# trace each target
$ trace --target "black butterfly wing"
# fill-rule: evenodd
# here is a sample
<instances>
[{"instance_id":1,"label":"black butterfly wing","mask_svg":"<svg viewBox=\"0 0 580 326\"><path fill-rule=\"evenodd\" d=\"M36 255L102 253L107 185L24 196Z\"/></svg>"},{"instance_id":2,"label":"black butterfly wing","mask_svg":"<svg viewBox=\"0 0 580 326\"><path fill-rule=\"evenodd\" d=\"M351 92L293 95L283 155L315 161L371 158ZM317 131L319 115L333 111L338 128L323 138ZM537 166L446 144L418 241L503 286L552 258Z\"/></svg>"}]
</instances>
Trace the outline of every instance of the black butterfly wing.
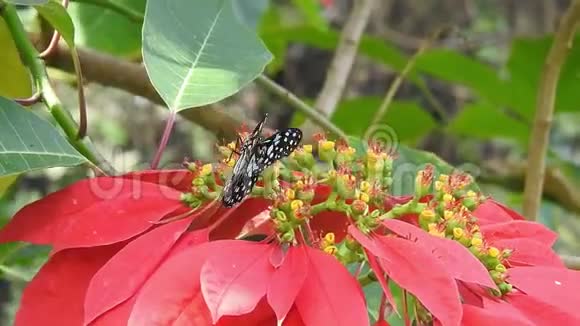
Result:
<instances>
[{"instance_id":1,"label":"black butterfly wing","mask_svg":"<svg viewBox=\"0 0 580 326\"><path fill-rule=\"evenodd\" d=\"M302 131L297 128L290 128L280 131L265 139L259 144L256 151L257 161L262 170L269 166L278 160L289 155L298 147L302 138Z\"/></svg>"}]
</instances>

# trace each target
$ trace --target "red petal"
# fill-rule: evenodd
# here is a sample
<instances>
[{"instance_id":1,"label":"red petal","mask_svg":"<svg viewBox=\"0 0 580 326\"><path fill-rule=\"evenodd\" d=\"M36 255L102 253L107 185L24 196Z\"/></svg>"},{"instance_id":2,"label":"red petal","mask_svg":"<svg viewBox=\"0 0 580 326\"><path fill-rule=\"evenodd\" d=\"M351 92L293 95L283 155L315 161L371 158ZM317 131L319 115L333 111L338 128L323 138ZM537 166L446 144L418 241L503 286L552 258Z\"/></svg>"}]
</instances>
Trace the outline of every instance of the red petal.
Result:
<instances>
[{"instance_id":1,"label":"red petal","mask_svg":"<svg viewBox=\"0 0 580 326\"><path fill-rule=\"evenodd\" d=\"M26 287L15 320L15 326L43 325L76 326L83 324L83 304L86 291L90 280L100 267L122 248L122 244L113 245L93 248L71 249L61 251L52 256Z\"/></svg>"},{"instance_id":2,"label":"red petal","mask_svg":"<svg viewBox=\"0 0 580 326\"><path fill-rule=\"evenodd\" d=\"M232 240L205 243L197 246L187 248L166 260L144 285L137 296L137 299L129 320L128 326L157 325L175 325L174 321L179 320L189 321L191 325L198 325L203 326L212 324L208 309L203 299L199 280L201 268L207 258L217 250L236 250L239 241Z\"/></svg>"},{"instance_id":3,"label":"red petal","mask_svg":"<svg viewBox=\"0 0 580 326\"><path fill-rule=\"evenodd\" d=\"M228 239L236 238L240 233L247 222L262 212L268 209L269 203L268 201L261 198L249 198L236 208L230 209L225 209L225 212L217 219L223 219L223 222L211 232L210 237L213 240Z\"/></svg>"},{"instance_id":4,"label":"red petal","mask_svg":"<svg viewBox=\"0 0 580 326\"><path fill-rule=\"evenodd\" d=\"M541 299L520 293L513 294L509 294L506 299L509 303L520 311L524 315L535 325L580 325L580 319L577 312L575 316L565 311L559 307L557 303L553 305L546 301ZM578 301L573 302L576 304L576 311L578 308Z\"/></svg>"},{"instance_id":5,"label":"red petal","mask_svg":"<svg viewBox=\"0 0 580 326\"><path fill-rule=\"evenodd\" d=\"M477 217L480 225L484 225L492 223L509 222L515 220L514 216L510 215L511 210L509 211L504 207L500 205L496 202L490 199L488 199L482 203L473 211L473 215Z\"/></svg>"},{"instance_id":6,"label":"red petal","mask_svg":"<svg viewBox=\"0 0 580 326\"><path fill-rule=\"evenodd\" d=\"M540 223L527 221L510 221L508 222L490 224L483 226L480 229L486 241L491 241L508 239L525 238L542 242L547 246L552 246L556 241L559 235Z\"/></svg>"},{"instance_id":7,"label":"red petal","mask_svg":"<svg viewBox=\"0 0 580 326\"><path fill-rule=\"evenodd\" d=\"M387 321L383 320L379 320L381 321L377 321L373 326L390 326L390 325Z\"/></svg>"},{"instance_id":8,"label":"red petal","mask_svg":"<svg viewBox=\"0 0 580 326\"><path fill-rule=\"evenodd\" d=\"M331 232L335 234L335 240L337 243L342 241L346 235L349 223L346 215L342 213L332 212L328 211L324 211L312 217L309 222L311 228L313 232L315 237L322 237L327 233Z\"/></svg>"},{"instance_id":9,"label":"red petal","mask_svg":"<svg viewBox=\"0 0 580 326\"><path fill-rule=\"evenodd\" d=\"M120 304L101 315L88 325L91 326L99 326L122 325L127 325L128 320L137 297L133 297Z\"/></svg>"},{"instance_id":10,"label":"red petal","mask_svg":"<svg viewBox=\"0 0 580 326\"><path fill-rule=\"evenodd\" d=\"M375 257L375 255L366 249L364 249L369 263L369 266L377 277L377 279L382 288L383 292L385 295L388 301L391 305L395 311L398 311L396 302L393 296L387 283L387 279L385 275L384 271Z\"/></svg>"},{"instance_id":11,"label":"red petal","mask_svg":"<svg viewBox=\"0 0 580 326\"><path fill-rule=\"evenodd\" d=\"M496 287L487 270L482 264L469 250L459 243L449 239L436 237L431 235L423 230L410 224L394 219L388 219L382 222L388 228L399 236L412 239L416 244L421 246L427 251L429 251L442 262L448 273L458 280L479 284L486 287L492 288Z\"/></svg>"},{"instance_id":12,"label":"red petal","mask_svg":"<svg viewBox=\"0 0 580 326\"><path fill-rule=\"evenodd\" d=\"M362 325L368 325L369 323L365 301L360 286L344 266L333 257L321 251L306 246L309 263L308 273L303 286L296 300L296 306L305 324L310 326L329 325L343 326Z\"/></svg>"},{"instance_id":13,"label":"red petal","mask_svg":"<svg viewBox=\"0 0 580 326\"><path fill-rule=\"evenodd\" d=\"M87 247L111 244L128 239L148 229L153 225L150 221L156 221L182 206L179 200L181 194L173 189L150 183L135 183L119 178L102 177L80 181L29 205L18 212L5 228L0 231L0 242L23 241L39 244L53 245L55 251L76 247Z\"/></svg>"},{"instance_id":14,"label":"red petal","mask_svg":"<svg viewBox=\"0 0 580 326\"><path fill-rule=\"evenodd\" d=\"M375 237L370 239L358 232L352 227L349 231L355 239L374 254L381 258L380 262L386 272L398 285L414 294L432 314L440 320L443 325L458 325L461 319L461 305L457 285L443 264L433 256L431 252L411 241L393 237Z\"/></svg>"},{"instance_id":15,"label":"red petal","mask_svg":"<svg viewBox=\"0 0 580 326\"><path fill-rule=\"evenodd\" d=\"M274 272L274 268L270 263L269 258L274 246L239 240L235 251L218 249L205 263L201 270L201 286L202 292L214 322L218 321L223 315L242 315L251 312L266 293L269 282Z\"/></svg>"},{"instance_id":16,"label":"red petal","mask_svg":"<svg viewBox=\"0 0 580 326\"><path fill-rule=\"evenodd\" d=\"M90 284L85 301L85 321L90 322L101 314L126 300L134 294L157 267L160 262L165 258L175 243L190 224L189 218L158 227L131 242L103 266L96 274Z\"/></svg>"},{"instance_id":17,"label":"red petal","mask_svg":"<svg viewBox=\"0 0 580 326\"><path fill-rule=\"evenodd\" d=\"M514 220L526 220L524 217L517 212L506 206L501 203L497 202L498 201L491 200L494 204L500 208L506 213Z\"/></svg>"},{"instance_id":18,"label":"red petal","mask_svg":"<svg viewBox=\"0 0 580 326\"><path fill-rule=\"evenodd\" d=\"M508 269L509 275L508 281L517 288L528 295L540 301L553 305L559 309L575 316L580 319L580 312L578 303L580 302L580 272L571 270L565 268L543 267L516 267Z\"/></svg>"},{"instance_id":19,"label":"red petal","mask_svg":"<svg viewBox=\"0 0 580 326\"><path fill-rule=\"evenodd\" d=\"M308 272L308 259L304 247L290 247L284 258L283 263L275 271L270 282L267 292L267 299L269 304L276 314L278 320L283 320L290 310L298 294L301 289Z\"/></svg>"},{"instance_id":20,"label":"red petal","mask_svg":"<svg viewBox=\"0 0 580 326\"><path fill-rule=\"evenodd\" d=\"M474 306L483 307L483 297L490 295L484 289L484 288L477 285L472 284L460 281L457 282L459 292L464 303Z\"/></svg>"},{"instance_id":21,"label":"red petal","mask_svg":"<svg viewBox=\"0 0 580 326\"><path fill-rule=\"evenodd\" d=\"M295 305L294 305L290 311L288 313L282 324L282 326L306 326L303 321Z\"/></svg>"},{"instance_id":22,"label":"red petal","mask_svg":"<svg viewBox=\"0 0 580 326\"><path fill-rule=\"evenodd\" d=\"M505 303L503 304L497 304L497 307L491 308L482 308L466 304L463 305L463 314L462 325L477 326L499 325L522 326L535 326L522 315L521 315L518 310ZM505 309L497 309L498 306L503 306Z\"/></svg>"},{"instance_id":23,"label":"red petal","mask_svg":"<svg viewBox=\"0 0 580 326\"><path fill-rule=\"evenodd\" d=\"M175 170L147 170L131 172L121 176L122 178L145 182L158 184L173 188L181 192L189 192L191 189L192 182L194 175L191 171L184 169L177 169Z\"/></svg>"},{"instance_id":24,"label":"red petal","mask_svg":"<svg viewBox=\"0 0 580 326\"><path fill-rule=\"evenodd\" d=\"M551 247L541 242L530 239L518 238L520 239L513 239L499 240L488 243L501 249L513 249L513 252L507 261L513 266L533 266L537 265L558 267L565 268L564 264L556 253L551 248Z\"/></svg>"},{"instance_id":25,"label":"red petal","mask_svg":"<svg viewBox=\"0 0 580 326\"><path fill-rule=\"evenodd\" d=\"M220 319L216 326L241 326L272 325L276 325L276 318L274 313L270 306L266 303L266 298L262 298L256 307L251 313L239 316L225 316ZM195 325L193 324L186 324L189 325Z\"/></svg>"}]
</instances>

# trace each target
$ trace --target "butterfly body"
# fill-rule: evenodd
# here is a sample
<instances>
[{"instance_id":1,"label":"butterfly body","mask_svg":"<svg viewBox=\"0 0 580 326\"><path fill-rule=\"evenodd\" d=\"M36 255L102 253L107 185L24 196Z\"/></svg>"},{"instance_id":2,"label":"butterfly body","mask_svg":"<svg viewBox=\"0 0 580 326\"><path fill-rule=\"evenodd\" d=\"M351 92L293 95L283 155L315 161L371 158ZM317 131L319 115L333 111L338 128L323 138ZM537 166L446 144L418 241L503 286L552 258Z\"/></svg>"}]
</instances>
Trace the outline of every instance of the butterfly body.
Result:
<instances>
[{"instance_id":1,"label":"butterfly body","mask_svg":"<svg viewBox=\"0 0 580 326\"><path fill-rule=\"evenodd\" d=\"M299 144L302 137L302 132L296 128L289 128L278 132L267 138L261 137L261 132L267 116L255 127L253 131L242 143L239 157L234 166L231 177L225 183L222 196L222 204L226 207L233 207L244 199L251 191L263 170L278 160L289 155Z\"/></svg>"}]
</instances>

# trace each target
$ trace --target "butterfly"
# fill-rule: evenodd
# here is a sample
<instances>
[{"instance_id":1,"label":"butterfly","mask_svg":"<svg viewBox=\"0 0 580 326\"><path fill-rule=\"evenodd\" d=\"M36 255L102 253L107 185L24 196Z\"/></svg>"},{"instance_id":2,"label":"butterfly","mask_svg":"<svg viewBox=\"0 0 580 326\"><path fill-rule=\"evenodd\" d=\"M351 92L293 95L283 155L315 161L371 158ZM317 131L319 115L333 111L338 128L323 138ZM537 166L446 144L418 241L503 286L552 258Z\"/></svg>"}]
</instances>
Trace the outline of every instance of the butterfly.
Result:
<instances>
[{"instance_id":1,"label":"butterfly","mask_svg":"<svg viewBox=\"0 0 580 326\"><path fill-rule=\"evenodd\" d=\"M261 173L269 166L278 160L289 155L297 148L302 138L302 131L297 128L290 128L279 131L269 137L265 138L261 136L262 129L267 118L267 113L261 122L257 124L253 131L246 139L242 141L238 138L237 144L242 143L240 152L233 151L240 155L233 168L233 172L230 178L225 183L222 195L222 204L226 207L232 207L241 202L251 191Z\"/></svg>"}]
</instances>

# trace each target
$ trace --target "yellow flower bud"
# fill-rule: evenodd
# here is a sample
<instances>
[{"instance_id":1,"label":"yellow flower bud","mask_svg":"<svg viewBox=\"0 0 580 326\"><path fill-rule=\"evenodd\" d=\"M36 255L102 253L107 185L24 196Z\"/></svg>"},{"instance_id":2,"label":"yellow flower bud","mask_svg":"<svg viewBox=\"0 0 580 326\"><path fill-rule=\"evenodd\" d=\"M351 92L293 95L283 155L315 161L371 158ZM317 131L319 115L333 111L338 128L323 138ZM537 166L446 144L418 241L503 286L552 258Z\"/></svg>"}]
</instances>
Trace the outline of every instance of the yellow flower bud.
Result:
<instances>
[{"instance_id":1,"label":"yellow flower bud","mask_svg":"<svg viewBox=\"0 0 580 326\"><path fill-rule=\"evenodd\" d=\"M446 210L444 212L444 218L445 220L449 220L449 219L453 218L454 214L452 211Z\"/></svg>"},{"instance_id":2,"label":"yellow flower bud","mask_svg":"<svg viewBox=\"0 0 580 326\"><path fill-rule=\"evenodd\" d=\"M444 194L443 198L444 202L448 203L452 201L453 200L453 196L451 194L447 193L445 194Z\"/></svg>"},{"instance_id":3,"label":"yellow flower bud","mask_svg":"<svg viewBox=\"0 0 580 326\"><path fill-rule=\"evenodd\" d=\"M496 247L492 247L488 248L488 254L492 257L494 258L499 256L500 252Z\"/></svg>"},{"instance_id":4,"label":"yellow flower bud","mask_svg":"<svg viewBox=\"0 0 580 326\"><path fill-rule=\"evenodd\" d=\"M285 195L287 199L292 200L295 198L295 191L292 189L286 189Z\"/></svg>"},{"instance_id":5,"label":"yellow flower bud","mask_svg":"<svg viewBox=\"0 0 580 326\"><path fill-rule=\"evenodd\" d=\"M334 149L335 145L335 142L327 140L323 140L325 141L321 141L319 147L323 150L329 151Z\"/></svg>"},{"instance_id":6,"label":"yellow flower bud","mask_svg":"<svg viewBox=\"0 0 580 326\"><path fill-rule=\"evenodd\" d=\"M213 168L212 164L204 164L201 169L200 174L204 176L211 174L213 170Z\"/></svg>"},{"instance_id":7,"label":"yellow flower bud","mask_svg":"<svg viewBox=\"0 0 580 326\"><path fill-rule=\"evenodd\" d=\"M293 211L295 211L302 207L303 207L303 202L300 200L292 200L291 204L290 206Z\"/></svg>"},{"instance_id":8,"label":"yellow flower bud","mask_svg":"<svg viewBox=\"0 0 580 326\"><path fill-rule=\"evenodd\" d=\"M473 237L471 241L471 245L477 247L481 247L483 244L483 240L480 238Z\"/></svg>"},{"instance_id":9,"label":"yellow flower bud","mask_svg":"<svg viewBox=\"0 0 580 326\"><path fill-rule=\"evenodd\" d=\"M370 200L370 198L368 194L364 192L360 193L360 200L365 201L363 202L368 203Z\"/></svg>"},{"instance_id":10,"label":"yellow flower bud","mask_svg":"<svg viewBox=\"0 0 580 326\"><path fill-rule=\"evenodd\" d=\"M448 182L449 178L449 175L445 174L441 174L438 179L440 179L438 180L444 183Z\"/></svg>"},{"instance_id":11,"label":"yellow flower bud","mask_svg":"<svg viewBox=\"0 0 580 326\"><path fill-rule=\"evenodd\" d=\"M332 245L330 246L326 246L328 247L323 248L324 252L325 252L331 255L335 255L338 250L336 246Z\"/></svg>"},{"instance_id":12,"label":"yellow flower bud","mask_svg":"<svg viewBox=\"0 0 580 326\"><path fill-rule=\"evenodd\" d=\"M462 228L456 227L453 230L453 234L454 238L459 239L464 235L464 230Z\"/></svg>"},{"instance_id":13,"label":"yellow flower bud","mask_svg":"<svg viewBox=\"0 0 580 326\"><path fill-rule=\"evenodd\" d=\"M369 188L370 190L371 184L367 181L362 181L360 184L360 190L364 192L368 192Z\"/></svg>"},{"instance_id":14,"label":"yellow flower bud","mask_svg":"<svg viewBox=\"0 0 580 326\"><path fill-rule=\"evenodd\" d=\"M308 153L312 153L313 149L313 146L310 144L307 144L303 145L303 150Z\"/></svg>"},{"instance_id":15,"label":"yellow flower bud","mask_svg":"<svg viewBox=\"0 0 580 326\"><path fill-rule=\"evenodd\" d=\"M334 244L335 242L335 234L331 232L328 232L324 237L325 242L329 244Z\"/></svg>"}]
</instances>

